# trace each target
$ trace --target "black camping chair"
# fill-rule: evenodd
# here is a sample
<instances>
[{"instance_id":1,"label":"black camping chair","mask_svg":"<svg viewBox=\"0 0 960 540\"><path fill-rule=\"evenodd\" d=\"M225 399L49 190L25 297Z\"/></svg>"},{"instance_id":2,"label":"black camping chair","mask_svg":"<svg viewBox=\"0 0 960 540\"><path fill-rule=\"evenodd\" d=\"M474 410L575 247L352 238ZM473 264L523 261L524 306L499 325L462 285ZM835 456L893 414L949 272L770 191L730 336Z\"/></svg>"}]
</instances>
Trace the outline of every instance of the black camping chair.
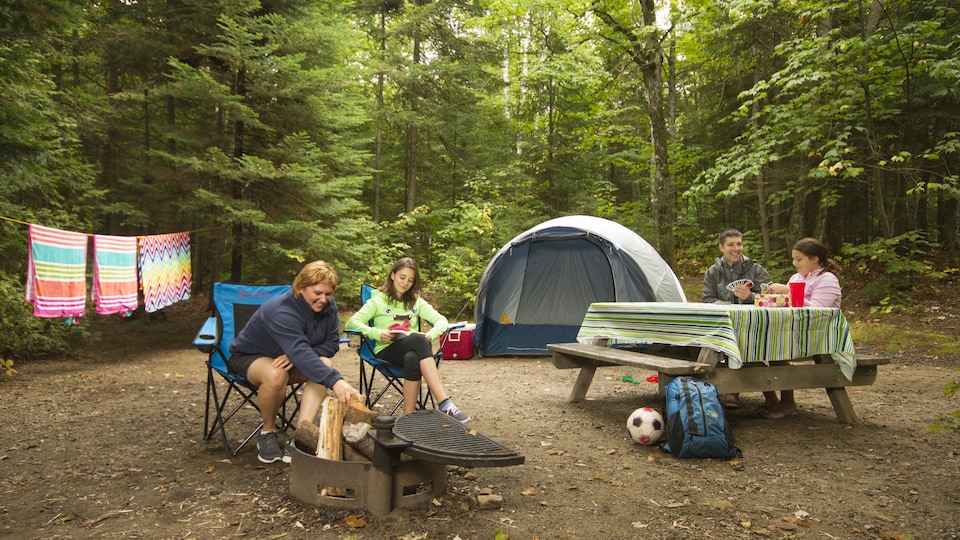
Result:
<instances>
[{"instance_id":1,"label":"black camping chair","mask_svg":"<svg viewBox=\"0 0 960 540\"><path fill-rule=\"evenodd\" d=\"M227 456L234 457L262 428L262 422L235 447L231 448L226 431L226 424L242 408L248 405L257 411L259 417L260 410L255 399L257 388L244 378L229 373L225 363L230 354L228 350L229 345L261 304L276 296L291 291L290 285L250 285L222 282L216 282L213 287L213 314L204 324L192 343L201 351L208 354L204 438L207 442L219 431ZM285 431L292 423L300 406L298 393L303 383L290 384L279 413L278 427ZM226 382L226 389L221 396L218 386L218 379ZM231 396L238 396L231 401Z\"/></svg>"},{"instance_id":2,"label":"black camping chair","mask_svg":"<svg viewBox=\"0 0 960 540\"><path fill-rule=\"evenodd\" d=\"M359 391L366 396L366 406L371 409L392 389L400 395L400 399L394 404L389 414L393 416L403 403L402 393L403 369L377 357L374 353L374 342L356 331L346 330L345 334L359 336L358 355L360 359L360 386ZM426 384L421 384L421 390L416 409L436 408L436 404L433 396ZM442 348L449 335L449 331L463 325L451 325L439 340L440 345L434 355L438 369L442 358ZM361 303L365 304L371 296L374 289L371 285L363 284L361 288ZM373 321L367 323L372 325Z\"/></svg>"}]
</instances>

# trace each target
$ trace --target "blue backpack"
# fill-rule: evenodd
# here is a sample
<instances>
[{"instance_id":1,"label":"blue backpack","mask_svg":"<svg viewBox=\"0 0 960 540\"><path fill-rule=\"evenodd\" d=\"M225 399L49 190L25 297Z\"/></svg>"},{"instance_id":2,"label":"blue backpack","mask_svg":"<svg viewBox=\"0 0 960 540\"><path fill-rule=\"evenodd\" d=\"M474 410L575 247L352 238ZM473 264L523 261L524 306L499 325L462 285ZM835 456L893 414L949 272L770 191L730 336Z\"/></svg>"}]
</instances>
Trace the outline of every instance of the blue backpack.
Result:
<instances>
[{"instance_id":1,"label":"blue backpack","mask_svg":"<svg viewBox=\"0 0 960 540\"><path fill-rule=\"evenodd\" d=\"M667 442L662 449L679 458L730 458L742 456L741 452L735 445L732 431L726 420L716 387L710 383L688 377L674 377L665 386L666 406L665 437Z\"/></svg>"}]
</instances>

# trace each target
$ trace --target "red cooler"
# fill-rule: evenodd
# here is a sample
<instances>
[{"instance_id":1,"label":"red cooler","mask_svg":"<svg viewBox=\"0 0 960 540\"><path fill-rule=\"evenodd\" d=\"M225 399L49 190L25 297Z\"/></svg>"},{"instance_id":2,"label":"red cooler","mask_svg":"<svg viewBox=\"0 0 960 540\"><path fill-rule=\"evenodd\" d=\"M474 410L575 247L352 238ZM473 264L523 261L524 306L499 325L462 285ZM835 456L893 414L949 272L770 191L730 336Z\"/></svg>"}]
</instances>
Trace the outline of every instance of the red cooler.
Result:
<instances>
[{"instance_id":1,"label":"red cooler","mask_svg":"<svg viewBox=\"0 0 960 540\"><path fill-rule=\"evenodd\" d=\"M455 359L471 359L473 356L473 339L475 331L475 324L468 324L462 327L450 330L448 338L442 348L442 358L450 360Z\"/></svg>"}]
</instances>

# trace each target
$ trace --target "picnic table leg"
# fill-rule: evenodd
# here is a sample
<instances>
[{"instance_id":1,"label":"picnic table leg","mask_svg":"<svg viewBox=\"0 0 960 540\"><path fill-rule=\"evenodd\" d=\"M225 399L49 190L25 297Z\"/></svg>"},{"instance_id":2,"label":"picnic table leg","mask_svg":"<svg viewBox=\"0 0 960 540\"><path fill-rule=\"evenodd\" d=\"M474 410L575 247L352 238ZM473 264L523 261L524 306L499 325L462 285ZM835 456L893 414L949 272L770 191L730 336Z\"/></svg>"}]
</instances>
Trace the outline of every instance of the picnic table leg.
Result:
<instances>
[{"instance_id":1,"label":"picnic table leg","mask_svg":"<svg viewBox=\"0 0 960 540\"><path fill-rule=\"evenodd\" d=\"M843 423L852 425L858 423L858 421L845 387L837 387L833 388L825 388L839 420ZM832 363L834 359L829 355L814 355L814 362L819 364Z\"/></svg>"},{"instance_id":2,"label":"picnic table leg","mask_svg":"<svg viewBox=\"0 0 960 540\"><path fill-rule=\"evenodd\" d=\"M576 381L568 401L570 403L577 403L583 401L591 384L599 363L592 360L582 360L580 370Z\"/></svg>"}]
</instances>

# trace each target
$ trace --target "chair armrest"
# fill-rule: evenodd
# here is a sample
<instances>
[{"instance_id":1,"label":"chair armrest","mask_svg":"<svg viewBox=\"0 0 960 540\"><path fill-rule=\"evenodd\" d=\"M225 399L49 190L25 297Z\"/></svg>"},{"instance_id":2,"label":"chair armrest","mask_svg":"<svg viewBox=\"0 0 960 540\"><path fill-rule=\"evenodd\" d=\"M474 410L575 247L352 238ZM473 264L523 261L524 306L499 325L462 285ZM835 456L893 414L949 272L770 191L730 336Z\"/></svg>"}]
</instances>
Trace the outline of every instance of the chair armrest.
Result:
<instances>
[{"instance_id":1,"label":"chair armrest","mask_svg":"<svg viewBox=\"0 0 960 540\"><path fill-rule=\"evenodd\" d=\"M193 341L193 345L201 351L208 354L215 349L218 341L217 325L217 321L216 317L209 317L201 327Z\"/></svg>"}]
</instances>

